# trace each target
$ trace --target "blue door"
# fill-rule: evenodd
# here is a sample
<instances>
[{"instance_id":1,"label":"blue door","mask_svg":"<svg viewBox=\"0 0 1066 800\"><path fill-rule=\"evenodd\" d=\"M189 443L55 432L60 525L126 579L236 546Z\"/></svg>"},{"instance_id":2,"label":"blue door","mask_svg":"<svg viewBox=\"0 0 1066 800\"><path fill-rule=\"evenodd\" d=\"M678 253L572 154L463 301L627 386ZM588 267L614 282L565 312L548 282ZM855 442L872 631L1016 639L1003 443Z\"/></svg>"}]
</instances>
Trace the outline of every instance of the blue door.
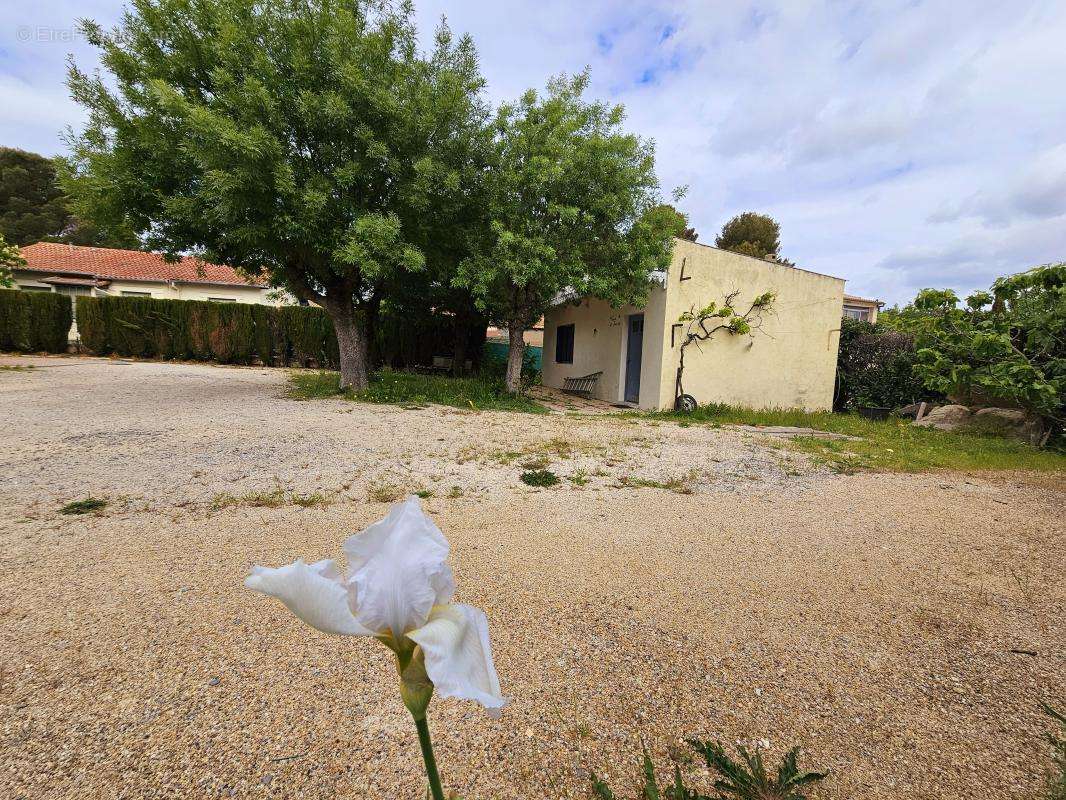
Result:
<instances>
[{"instance_id":1,"label":"blue door","mask_svg":"<svg viewBox=\"0 0 1066 800\"><path fill-rule=\"evenodd\" d=\"M644 314L637 314L628 316L628 333L626 357L625 388L624 398L626 402L631 402L635 403L639 401L641 366L644 320Z\"/></svg>"}]
</instances>

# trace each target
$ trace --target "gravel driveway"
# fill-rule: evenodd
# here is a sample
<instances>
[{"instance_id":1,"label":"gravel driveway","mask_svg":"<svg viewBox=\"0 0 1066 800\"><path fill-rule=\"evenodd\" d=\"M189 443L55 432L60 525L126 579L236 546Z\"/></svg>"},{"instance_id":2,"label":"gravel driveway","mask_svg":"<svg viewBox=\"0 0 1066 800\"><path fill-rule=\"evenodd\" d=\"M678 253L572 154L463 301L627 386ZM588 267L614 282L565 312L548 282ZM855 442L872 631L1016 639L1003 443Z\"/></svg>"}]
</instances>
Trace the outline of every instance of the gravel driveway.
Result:
<instances>
[{"instance_id":1,"label":"gravel driveway","mask_svg":"<svg viewBox=\"0 0 1066 800\"><path fill-rule=\"evenodd\" d=\"M588 771L607 774L624 797L632 793L643 737L664 769L676 758L697 777L678 744L686 736L770 742L770 760L802 743L804 765L832 769L815 798L1034 798L1050 759L1040 701L1066 705L1064 486L1060 476L832 475L767 440L736 432L625 419L483 413L285 400L283 371L60 358L3 360L37 368L0 374L0 797L423 797L414 730L400 704L385 649L368 640L338 640L310 632L281 607L240 587L249 566L340 555L340 540L382 515L389 490L433 492L425 504L452 542L459 598L488 610L503 691L514 699L500 721L487 721L473 704L436 700L430 708L444 782L466 799L588 797ZM535 490L517 480L525 464L543 463L565 479L557 489ZM58 506L89 494L111 501L99 515L62 517Z\"/></svg>"}]
</instances>

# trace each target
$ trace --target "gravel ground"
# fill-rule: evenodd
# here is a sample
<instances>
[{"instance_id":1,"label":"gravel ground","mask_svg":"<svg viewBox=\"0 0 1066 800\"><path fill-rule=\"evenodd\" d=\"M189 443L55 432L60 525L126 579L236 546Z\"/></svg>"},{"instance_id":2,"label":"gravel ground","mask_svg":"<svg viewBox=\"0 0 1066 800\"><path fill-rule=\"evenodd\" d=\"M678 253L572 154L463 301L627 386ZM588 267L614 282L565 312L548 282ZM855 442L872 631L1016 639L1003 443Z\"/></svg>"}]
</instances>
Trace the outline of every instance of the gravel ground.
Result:
<instances>
[{"instance_id":1,"label":"gravel ground","mask_svg":"<svg viewBox=\"0 0 1066 800\"><path fill-rule=\"evenodd\" d=\"M642 737L665 770L673 756L699 777L678 744L686 736L769 741L772 760L799 742L807 765L832 769L815 798L1034 798L1050 759L1040 701L1066 703L1064 484L1060 476L832 475L744 433L607 420L285 401L282 372L180 365L117 364L85 359L6 359L36 370L0 373L0 797L423 797L415 733L398 699L387 651L374 641L334 639L309 631L280 606L240 587L249 566L340 555L341 539L382 515L386 505L366 499L381 484L434 490L426 505L451 540L460 598L488 611L501 682L513 702L500 721L488 721L473 704L435 700L430 711L445 783L466 799L588 797L588 771L607 774L624 795L634 786ZM558 474L589 480L537 491L519 483L520 464L546 452ZM61 517L57 505L89 493L113 501L100 515ZM631 475L664 482L682 475L676 491L623 485ZM244 494L276 491L285 493L278 507L260 507ZM319 492L329 502L301 508L290 495ZM557 438L577 444L561 455Z\"/></svg>"}]
</instances>

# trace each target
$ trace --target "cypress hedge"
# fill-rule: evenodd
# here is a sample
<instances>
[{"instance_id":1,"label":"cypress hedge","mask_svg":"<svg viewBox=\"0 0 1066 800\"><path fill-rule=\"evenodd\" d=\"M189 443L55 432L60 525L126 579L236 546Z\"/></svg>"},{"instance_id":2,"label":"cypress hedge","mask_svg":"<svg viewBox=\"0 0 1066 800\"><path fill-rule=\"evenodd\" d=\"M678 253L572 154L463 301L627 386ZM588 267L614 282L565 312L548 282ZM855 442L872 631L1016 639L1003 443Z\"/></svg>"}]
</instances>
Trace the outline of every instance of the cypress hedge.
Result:
<instances>
[{"instance_id":1,"label":"cypress hedge","mask_svg":"<svg viewBox=\"0 0 1066 800\"><path fill-rule=\"evenodd\" d=\"M0 351L43 352L59 353L66 352L72 319L72 310L70 296L64 294L3 289L0 293Z\"/></svg>"},{"instance_id":2,"label":"cypress hedge","mask_svg":"<svg viewBox=\"0 0 1066 800\"><path fill-rule=\"evenodd\" d=\"M338 351L332 323L326 313L320 308L292 306L277 308L264 305L173 300L136 297L78 297L77 318L82 345L95 354L183 360L212 361L235 364L251 364L258 360L265 365L315 366L335 369L338 365Z\"/></svg>"}]
</instances>

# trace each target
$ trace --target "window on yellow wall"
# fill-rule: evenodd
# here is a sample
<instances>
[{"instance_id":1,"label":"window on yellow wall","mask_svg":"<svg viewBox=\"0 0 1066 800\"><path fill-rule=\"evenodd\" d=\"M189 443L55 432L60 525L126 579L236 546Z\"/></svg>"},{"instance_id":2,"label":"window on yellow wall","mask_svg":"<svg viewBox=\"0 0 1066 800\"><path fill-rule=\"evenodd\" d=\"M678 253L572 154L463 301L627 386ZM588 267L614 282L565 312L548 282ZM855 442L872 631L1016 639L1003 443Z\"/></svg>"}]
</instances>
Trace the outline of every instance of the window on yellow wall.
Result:
<instances>
[{"instance_id":1,"label":"window on yellow wall","mask_svg":"<svg viewBox=\"0 0 1066 800\"><path fill-rule=\"evenodd\" d=\"M134 297L150 297L152 293L144 291L131 291L123 290L121 292L121 296Z\"/></svg>"},{"instance_id":2,"label":"window on yellow wall","mask_svg":"<svg viewBox=\"0 0 1066 800\"><path fill-rule=\"evenodd\" d=\"M222 302L220 303L236 302L236 298L209 297L208 300L212 302Z\"/></svg>"}]
</instances>

